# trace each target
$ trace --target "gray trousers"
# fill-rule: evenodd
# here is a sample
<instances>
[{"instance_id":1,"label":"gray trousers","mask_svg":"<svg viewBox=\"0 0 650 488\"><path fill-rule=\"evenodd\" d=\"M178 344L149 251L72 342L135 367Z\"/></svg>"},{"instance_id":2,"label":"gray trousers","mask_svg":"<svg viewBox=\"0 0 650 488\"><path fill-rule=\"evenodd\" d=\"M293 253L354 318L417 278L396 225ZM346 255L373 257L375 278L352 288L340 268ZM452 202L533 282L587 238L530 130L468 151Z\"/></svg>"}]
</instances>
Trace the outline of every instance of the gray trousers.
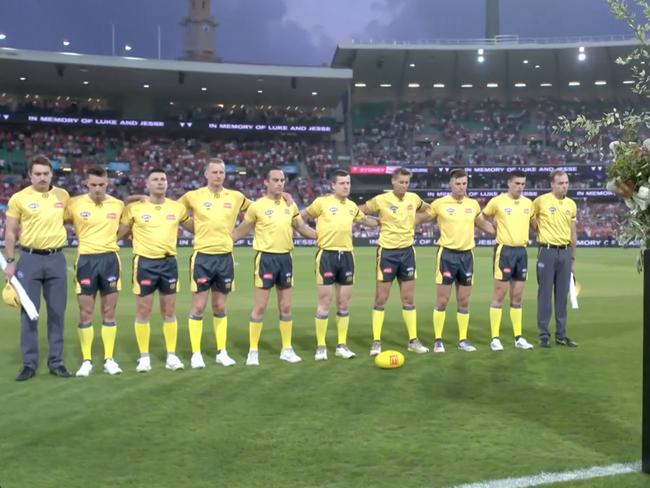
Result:
<instances>
[{"instance_id":1,"label":"gray trousers","mask_svg":"<svg viewBox=\"0 0 650 488\"><path fill-rule=\"evenodd\" d=\"M25 289L38 311L40 305L41 289L45 299L47 311L47 323L49 351L48 366L51 369L63 364L64 323L67 294L67 272L65 258L63 252L59 252L49 255L30 254L26 252L22 252L17 264L16 273L17 277ZM38 320L31 321L26 312L21 308L21 350L24 366L37 370L39 359Z\"/></svg>"},{"instance_id":2,"label":"gray trousers","mask_svg":"<svg viewBox=\"0 0 650 488\"><path fill-rule=\"evenodd\" d=\"M540 246L538 256L537 266L538 296L537 320L540 339L550 337L549 324L553 307L553 297L555 306L556 338L566 338L567 304L567 298L569 290L572 262L570 249L554 249Z\"/></svg>"}]
</instances>

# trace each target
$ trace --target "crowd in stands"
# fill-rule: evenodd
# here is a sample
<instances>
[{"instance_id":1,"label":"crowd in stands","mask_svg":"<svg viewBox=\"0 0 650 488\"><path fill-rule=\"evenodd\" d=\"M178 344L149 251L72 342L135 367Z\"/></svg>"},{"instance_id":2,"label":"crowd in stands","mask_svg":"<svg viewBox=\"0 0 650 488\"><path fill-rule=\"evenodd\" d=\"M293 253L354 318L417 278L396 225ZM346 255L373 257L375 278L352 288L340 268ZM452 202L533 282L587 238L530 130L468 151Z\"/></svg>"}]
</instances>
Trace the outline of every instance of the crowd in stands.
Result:
<instances>
[{"instance_id":1,"label":"crowd in stands","mask_svg":"<svg viewBox=\"0 0 650 488\"><path fill-rule=\"evenodd\" d=\"M38 114L53 114L71 116L118 117L118 111L109 107L108 102L102 98L85 98L66 96L47 97L36 94L15 95L6 93L0 93L0 112L4 112Z\"/></svg>"}]
</instances>

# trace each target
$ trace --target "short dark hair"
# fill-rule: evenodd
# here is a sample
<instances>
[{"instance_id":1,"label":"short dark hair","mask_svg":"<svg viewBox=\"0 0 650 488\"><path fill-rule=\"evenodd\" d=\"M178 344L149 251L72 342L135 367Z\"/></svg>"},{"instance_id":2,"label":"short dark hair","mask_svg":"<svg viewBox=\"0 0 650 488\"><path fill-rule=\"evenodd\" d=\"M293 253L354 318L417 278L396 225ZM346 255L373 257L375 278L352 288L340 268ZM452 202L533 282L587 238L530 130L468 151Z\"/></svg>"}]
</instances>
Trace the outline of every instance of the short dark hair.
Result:
<instances>
[{"instance_id":1,"label":"short dark hair","mask_svg":"<svg viewBox=\"0 0 650 488\"><path fill-rule=\"evenodd\" d=\"M556 169L551 172L549 176L550 178L550 182L553 183L555 179L556 175L557 176L567 175L566 171L565 171L561 169Z\"/></svg>"},{"instance_id":2,"label":"short dark hair","mask_svg":"<svg viewBox=\"0 0 650 488\"><path fill-rule=\"evenodd\" d=\"M89 176L93 175L91 176L103 177L107 176L107 172L105 168L101 166L90 166L86 171L86 175Z\"/></svg>"},{"instance_id":3,"label":"short dark hair","mask_svg":"<svg viewBox=\"0 0 650 488\"><path fill-rule=\"evenodd\" d=\"M508 178L507 180L508 182L514 179L515 178L526 178L526 174L523 171L519 170L513 170L508 174Z\"/></svg>"},{"instance_id":4,"label":"short dark hair","mask_svg":"<svg viewBox=\"0 0 650 488\"><path fill-rule=\"evenodd\" d=\"M466 177L468 176L467 172L463 169L461 168L457 168L452 170L451 169L449 176L450 176L450 180L459 178Z\"/></svg>"},{"instance_id":5,"label":"short dark hair","mask_svg":"<svg viewBox=\"0 0 650 488\"><path fill-rule=\"evenodd\" d=\"M151 168L147 173L147 178L149 178L152 174L157 173L161 173L166 175L166 171L163 168L159 167L153 167L155 168Z\"/></svg>"},{"instance_id":6,"label":"short dark hair","mask_svg":"<svg viewBox=\"0 0 650 488\"><path fill-rule=\"evenodd\" d=\"M411 172L406 168L402 167L399 167L393 171L392 176L393 178L399 176L411 176Z\"/></svg>"},{"instance_id":7,"label":"short dark hair","mask_svg":"<svg viewBox=\"0 0 650 488\"><path fill-rule=\"evenodd\" d=\"M51 162L44 154L40 154L31 158L27 166L28 174L31 174L34 165L39 165L48 166L52 171L53 167Z\"/></svg>"},{"instance_id":8,"label":"short dark hair","mask_svg":"<svg viewBox=\"0 0 650 488\"><path fill-rule=\"evenodd\" d=\"M267 168L264 174L264 180L266 180L268 181L270 174L271 171L281 171L283 172L282 168L278 166L272 166Z\"/></svg>"},{"instance_id":9,"label":"short dark hair","mask_svg":"<svg viewBox=\"0 0 650 488\"><path fill-rule=\"evenodd\" d=\"M342 169L338 169L332 173L330 177L330 182L332 183L336 183L339 176L340 177L347 177L350 175L348 171Z\"/></svg>"}]
</instances>

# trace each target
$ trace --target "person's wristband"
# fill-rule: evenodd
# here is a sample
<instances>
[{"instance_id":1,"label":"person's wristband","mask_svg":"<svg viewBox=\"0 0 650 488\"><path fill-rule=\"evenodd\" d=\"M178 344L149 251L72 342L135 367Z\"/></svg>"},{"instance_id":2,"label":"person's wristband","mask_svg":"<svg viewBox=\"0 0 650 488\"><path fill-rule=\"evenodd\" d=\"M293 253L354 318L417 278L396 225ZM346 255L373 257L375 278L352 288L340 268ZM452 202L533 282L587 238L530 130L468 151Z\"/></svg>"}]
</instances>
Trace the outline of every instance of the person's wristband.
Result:
<instances>
[{"instance_id":1,"label":"person's wristband","mask_svg":"<svg viewBox=\"0 0 650 488\"><path fill-rule=\"evenodd\" d=\"M16 259L12 257L9 257L5 258L5 259L8 264L9 264L13 263L15 260Z\"/></svg>"}]
</instances>

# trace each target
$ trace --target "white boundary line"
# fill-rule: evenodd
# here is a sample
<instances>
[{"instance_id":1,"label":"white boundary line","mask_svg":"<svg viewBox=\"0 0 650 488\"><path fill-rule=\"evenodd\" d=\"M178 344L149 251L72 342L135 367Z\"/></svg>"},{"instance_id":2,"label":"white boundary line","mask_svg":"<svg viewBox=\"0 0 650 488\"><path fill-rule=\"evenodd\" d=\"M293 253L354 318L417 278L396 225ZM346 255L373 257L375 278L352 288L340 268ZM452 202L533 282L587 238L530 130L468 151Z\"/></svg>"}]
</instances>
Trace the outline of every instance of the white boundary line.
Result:
<instances>
[{"instance_id":1,"label":"white boundary line","mask_svg":"<svg viewBox=\"0 0 650 488\"><path fill-rule=\"evenodd\" d=\"M532 476L516 478L505 478L503 479L456 485L452 488L525 488L532 487L554 483L578 480L585 480L602 477L613 476L631 473L636 473L641 471L641 462L635 462L633 463L626 463L614 464L607 466L596 466L589 468L565 472L549 473L543 472Z\"/></svg>"}]
</instances>

